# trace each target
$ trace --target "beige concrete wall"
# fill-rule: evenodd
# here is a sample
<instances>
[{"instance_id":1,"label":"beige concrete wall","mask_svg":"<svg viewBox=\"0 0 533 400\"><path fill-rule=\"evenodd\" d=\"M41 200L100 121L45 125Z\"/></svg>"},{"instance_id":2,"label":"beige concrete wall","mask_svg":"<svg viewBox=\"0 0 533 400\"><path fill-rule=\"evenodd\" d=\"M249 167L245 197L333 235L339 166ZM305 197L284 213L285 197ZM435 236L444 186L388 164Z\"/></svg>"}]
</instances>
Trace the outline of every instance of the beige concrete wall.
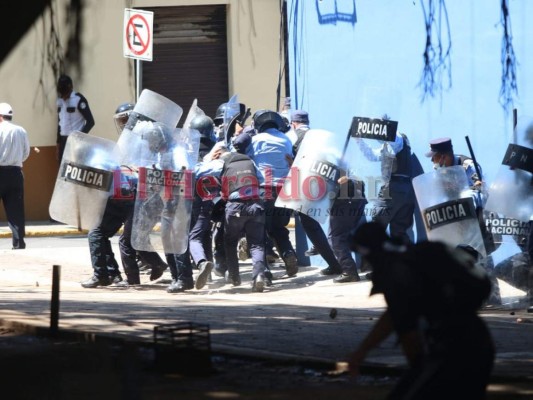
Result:
<instances>
[{"instance_id":1,"label":"beige concrete wall","mask_svg":"<svg viewBox=\"0 0 533 400\"><path fill-rule=\"evenodd\" d=\"M93 112L96 124L90 134L116 140L117 134L112 118L116 106L123 101L135 101L135 90L134 61L123 56L123 24L124 8L224 4L228 7L229 96L238 93L240 101L245 103L254 110L261 108L274 108L276 104L276 92L279 62L279 0L86 0L83 19L82 71L67 65L66 71L73 79L75 89L85 95ZM0 66L0 102L9 102L14 108L14 122L23 126L28 131L32 152L24 168L26 179L26 212L28 221L48 219L48 206L57 169L54 151L57 127L55 78L47 60L49 46L51 42L51 15L48 10L19 42ZM52 0L58 36L64 51L69 27L66 21L66 10L67 0ZM0 220L6 220L1 209ZM38 154L35 147L41 150Z\"/></svg>"}]
</instances>

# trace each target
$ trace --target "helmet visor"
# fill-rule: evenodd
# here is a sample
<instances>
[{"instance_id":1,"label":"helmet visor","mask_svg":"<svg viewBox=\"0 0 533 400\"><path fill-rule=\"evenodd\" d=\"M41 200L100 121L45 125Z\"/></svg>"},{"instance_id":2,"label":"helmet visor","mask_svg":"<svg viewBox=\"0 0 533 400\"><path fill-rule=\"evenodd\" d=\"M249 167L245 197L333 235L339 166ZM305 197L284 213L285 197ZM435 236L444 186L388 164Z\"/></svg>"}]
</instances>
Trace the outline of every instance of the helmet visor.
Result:
<instances>
[{"instance_id":1,"label":"helmet visor","mask_svg":"<svg viewBox=\"0 0 533 400\"><path fill-rule=\"evenodd\" d=\"M119 134L123 131L124 127L128 121L131 111L129 110L114 115L114 119L115 125Z\"/></svg>"}]
</instances>

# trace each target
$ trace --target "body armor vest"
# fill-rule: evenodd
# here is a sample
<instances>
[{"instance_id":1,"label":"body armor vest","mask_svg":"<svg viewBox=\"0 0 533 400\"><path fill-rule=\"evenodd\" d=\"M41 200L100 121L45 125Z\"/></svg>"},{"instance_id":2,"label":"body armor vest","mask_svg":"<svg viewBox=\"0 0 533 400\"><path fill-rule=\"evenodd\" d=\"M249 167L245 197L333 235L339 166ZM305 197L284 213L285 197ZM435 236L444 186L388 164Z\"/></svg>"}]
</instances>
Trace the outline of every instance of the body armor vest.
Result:
<instances>
[{"instance_id":1,"label":"body armor vest","mask_svg":"<svg viewBox=\"0 0 533 400\"><path fill-rule=\"evenodd\" d=\"M248 187L252 186L259 187L259 183L257 179L256 169L252 160L247 155L236 153L231 153L225 160L223 170L221 175L222 181L227 183L223 184L223 197L226 198L232 193L244 187Z\"/></svg>"}]
</instances>

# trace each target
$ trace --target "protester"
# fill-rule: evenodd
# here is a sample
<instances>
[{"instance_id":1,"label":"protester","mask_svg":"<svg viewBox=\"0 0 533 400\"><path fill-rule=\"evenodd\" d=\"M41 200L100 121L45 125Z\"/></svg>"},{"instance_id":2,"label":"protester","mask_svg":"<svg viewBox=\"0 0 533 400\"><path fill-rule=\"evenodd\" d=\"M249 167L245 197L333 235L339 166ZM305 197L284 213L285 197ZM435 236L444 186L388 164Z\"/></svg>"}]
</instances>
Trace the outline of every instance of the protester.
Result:
<instances>
[{"instance_id":1,"label":"protester","mask_svg":"<svg viewBox=\"0 0 533 400\"><path fill-rule=\"evenodd\" d=\"M389 395L389 399L448 400L458 396L467 399L484 399L495 356L494 344L487 327L477 312L490 293L490 281L472 255L477 252L468 246L453 248L439 242L424 242L408 245L389 239L382 224L372 222L360 227L354 236L354 248L373 266L371 295L382 292L388 307L369 333L361 342L358 349L348 357L351 374L358 375L360 366L369 352L395 331L408 363L409 368Z\"/></svg>"}]
</instances>

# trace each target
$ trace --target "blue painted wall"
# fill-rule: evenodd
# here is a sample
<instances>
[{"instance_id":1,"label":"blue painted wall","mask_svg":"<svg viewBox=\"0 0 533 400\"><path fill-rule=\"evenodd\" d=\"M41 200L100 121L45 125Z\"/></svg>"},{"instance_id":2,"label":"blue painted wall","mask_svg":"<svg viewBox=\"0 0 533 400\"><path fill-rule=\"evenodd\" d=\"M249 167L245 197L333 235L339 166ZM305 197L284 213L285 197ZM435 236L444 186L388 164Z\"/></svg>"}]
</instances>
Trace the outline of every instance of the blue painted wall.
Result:
<instances>
[{"instance_id":1,"label":"blue painted wall","mask_svg":"<svg viewBox=\"0 0 533 400\"><path fill-rule=\"evenodd\" d=\"M464 137L469 135L477 157L483 167L488 183L495 176L506 147L512 136L512 112L506 114L499 102L502 69L500 61L502 30L500 23L500 0L446 0L451 36L451 89L445 89L434 98L421 102L422 90L418 85L421 78L426 35L422 8L419 0L287 0L289 39L290 88L293 108L307 109L311 115L311 127L327 129L344 135L349 127L353 116L367 113L376 99L382 98L382 105L399 123L399 130L409 135L414 149L427 171L432 167L430 161L423 157L430 139L443 136L451 136L457 153L469 154ZM509 0L514 49L518 60L518 86L519 96L515 103L519 115L533 115L533 24L527 23L528 16L533 16L533 0ZM447 86L447 76L443 75L443 85ZM372 92L372 86L380 89Z\"/></svg>"}]
</instances>

